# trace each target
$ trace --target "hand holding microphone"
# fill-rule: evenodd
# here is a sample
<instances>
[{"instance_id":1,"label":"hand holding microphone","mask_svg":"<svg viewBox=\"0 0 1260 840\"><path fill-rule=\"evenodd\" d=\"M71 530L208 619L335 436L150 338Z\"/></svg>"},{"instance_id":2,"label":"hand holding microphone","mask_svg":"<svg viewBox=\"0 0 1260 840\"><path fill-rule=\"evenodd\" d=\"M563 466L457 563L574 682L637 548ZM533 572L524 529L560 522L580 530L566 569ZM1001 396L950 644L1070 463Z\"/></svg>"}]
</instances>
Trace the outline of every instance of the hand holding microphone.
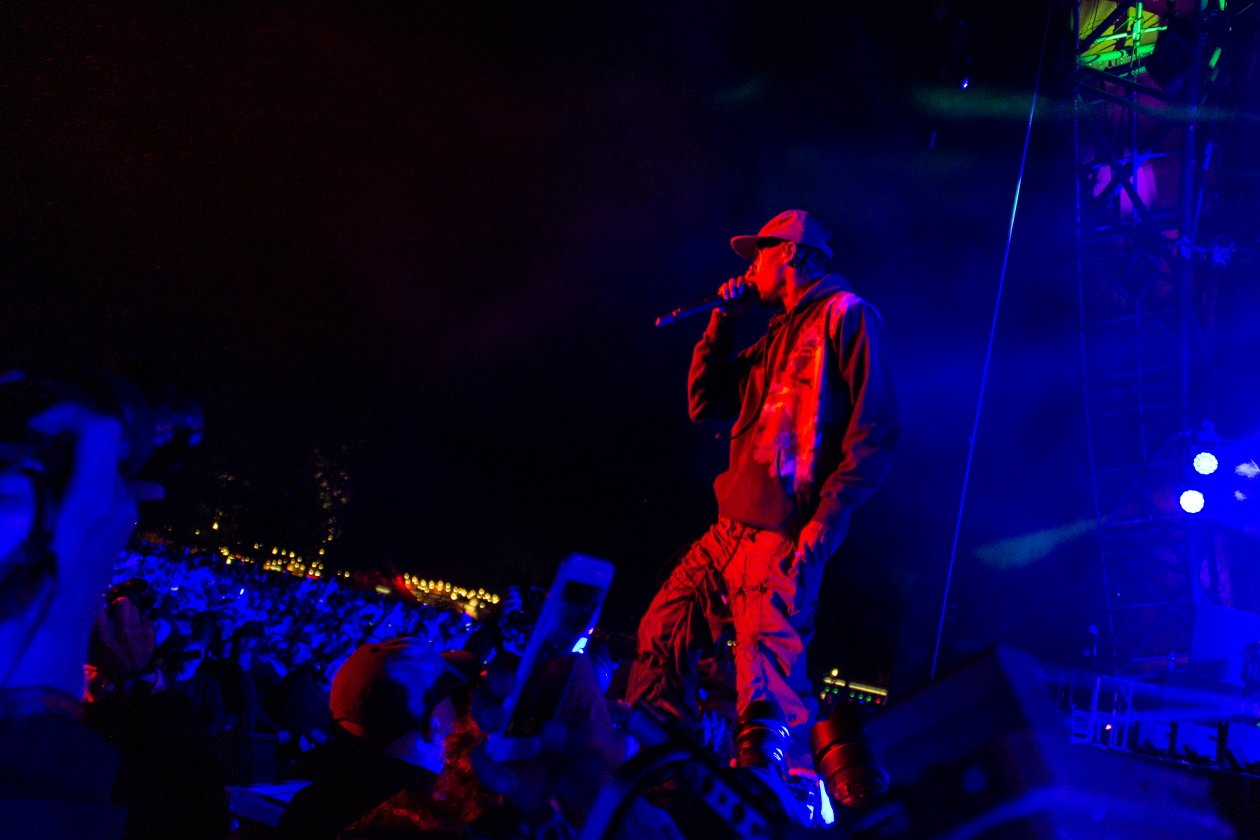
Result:
<instances>
[{"instance_id":1,"label":"hand holding microphone","mask_svg":"<svg viewBox=\"0 0 1260 840\"><path fill-rule=\"evenodd\" d=\"M719 287L718 295L729 314L735 315L742 314L757 297L756 291L745 275L729 279Z\"/></svg>"},{"instance_id":2,"label":"hand holding microphone","mask_svg":"<svg viewBox=\"0 0 1260 840\"><path fill-rule=\"evenodd\" d=\"M748 274L728 280L720 286L716 295L677 308L666 314L655 319L655 326L662 327L692 316L725 307L727 312L732 315L742 314L748 307L749 303L757 299L756 288L749 283Z\"/></svg>"}]
</instances>

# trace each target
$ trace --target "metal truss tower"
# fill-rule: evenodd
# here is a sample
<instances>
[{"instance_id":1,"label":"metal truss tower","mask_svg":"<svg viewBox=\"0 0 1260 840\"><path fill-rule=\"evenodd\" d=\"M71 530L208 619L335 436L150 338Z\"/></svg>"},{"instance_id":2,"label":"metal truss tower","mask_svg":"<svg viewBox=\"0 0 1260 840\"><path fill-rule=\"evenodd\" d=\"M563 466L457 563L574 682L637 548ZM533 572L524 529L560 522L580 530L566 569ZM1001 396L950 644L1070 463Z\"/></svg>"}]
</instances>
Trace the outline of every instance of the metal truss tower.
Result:
<instances>
[{"instance_id":1,"label":"metal truss tower","mask_svg":"<svg viewBox=\"0 0 1260 840\"><path fill-rule=\"evenodd\" d=\"M1211 131L1219 53L1211 36L1227 13L1222 0L1146 4L1132 0L1081 0L1076 4L1075 126L1077 274L1086 420L1102 588L1099 670L1130 676L1189 662L1196 607L1203 602L1229 606L1229 569L1224 547L1207 523L1182 510L1177 501L1196 440L1212 436L1213 325L1220 256L1203 231L1213 210L1214 140Z\"/></svg>"}]
</instances>

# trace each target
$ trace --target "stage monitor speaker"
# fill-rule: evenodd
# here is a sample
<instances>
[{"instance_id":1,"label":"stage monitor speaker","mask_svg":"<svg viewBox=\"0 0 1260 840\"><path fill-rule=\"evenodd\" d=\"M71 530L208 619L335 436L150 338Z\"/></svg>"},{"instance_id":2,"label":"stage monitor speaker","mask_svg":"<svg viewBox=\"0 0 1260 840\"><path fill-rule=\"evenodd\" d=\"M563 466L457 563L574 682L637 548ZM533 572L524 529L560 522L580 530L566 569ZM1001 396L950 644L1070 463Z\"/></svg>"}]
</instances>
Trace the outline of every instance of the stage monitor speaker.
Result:
<instances>
[{"instance_id":1,"label":"stage monitor speaker","mask_svg":"<svg viewBox=\"0 0 1260 840\"><path fill-rule=\"evenodd\" d=\"M1177 840L1233 837L1232 828L1217 815L1209 796L1208 782L1173 765L1091 745L1071 744L1067 725L1052 703L1053 687L1030 657L1008 649L1000 649L985 655L872 720L867 728L872 748L892 779L892 806L902 809L899 820L915 838L1073 838L1077 840Z\"/></svg>"}]
</instances>

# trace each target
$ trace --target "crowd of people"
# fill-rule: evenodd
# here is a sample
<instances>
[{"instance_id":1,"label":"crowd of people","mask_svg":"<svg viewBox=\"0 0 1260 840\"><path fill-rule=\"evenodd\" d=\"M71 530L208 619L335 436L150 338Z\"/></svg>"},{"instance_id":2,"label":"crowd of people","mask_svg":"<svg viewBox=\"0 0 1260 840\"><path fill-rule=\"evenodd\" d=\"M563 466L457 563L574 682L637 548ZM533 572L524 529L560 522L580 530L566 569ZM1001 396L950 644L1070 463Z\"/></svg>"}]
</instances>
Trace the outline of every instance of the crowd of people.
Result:
<instances>
[{"instance_id":1,"label":"crowd of people","mask_svg":"<svg viewBox=\"0 0 1260 840\"><path fill-rule=\"evenodd\" d=\"M474 771L474 749L484 742L483 726L499 726L496 715L545 593L509 587L503 602L475 619L457 606L437 606L340 578L302 577L153 540L135 541L118 556L100 613L93 624L88 652L86 722L122 756L120 796L128 811L127 837L224 837L230 830L243 837L377 837L440 824L473 836L514 837L543 810L548 820L577 825L628 753L623 692L631 652L597 633L567 677L571 695L555 716L572 730L568 734L566 772L542 775L558 787L577 791L566 814L554 810L555 792L535 789L521 806L507 804L520 794L514 771L481 756ZM298 794L274 826L230 813L228 794L272 785ZM716 712L705 716L714 756L729 753L730 729ZM453 705L441 722L432 718L439 703L422 700L419 726L411 694L425 695L436 684ZM625 817L640 826L673 823L640 801ZM382 683L400 695L382 701Z\"/></svg>"},{"instance_id":2,"label":"crowd of people","mask_svg":"<svg viewBox=\"0 0 1260 840\"><path fill-rule=\"evenodd\" d=\"M435 606L338 579L303 577L151 541L134 543L120 554L88 645L86 723L119 753L122 762L115 796L127 809L126 837L425 837L444 832L473 837L520 837L559 829L576 832L633 749L622 698L628 655L618 664L598 634L564 672L568 688L548 738L563 761L497 762L485 756L485 732L503 725L498 716L542 594L510 588L500 607L477 621L461 609ZM228 795L262 787L296 793L276 821L232 814ZM675 817L639 797L617 817L625 830L681 833ZM710 714L712 756L721 761L721 741L731 734Z\"/></svg>"},{"instance_id":3,"label":"crowd of people","mask_svg":"<svg viewBox=\"0 0 1260 840\"><path fill-rule=\"evenodd\" d=\"M360 838L451 836L509 838L577 832L637 748L690 750L689 762L715 772L750 773L743 796L795 826L819 823L822 793L808 767L784 778L761 768L731 769L739 754L731 663L710 662L715 671L698 692L709 699L699 727L683 727L642 710L635 715L624 700L633 654L629 639L614 641L598 631L558 678L569 685L549 724L548 755L525 762L496 762L485 755L486 732L502 728L501 707L546 593L509 587L502 603L474 618L456 605L439 606L342 578L300 576L160 542L133 540L116 561L88 643L85 721L122 759L111 798L126 809L125 837ZM666 784L645 797L638 788L617 811L599 818L618 822L617 835L631 831L663 836L709 836L715 817ZM268 817L232 806L261 790L281 792Z\"/></svg>"},{"instance_id":4,"label":"crowd of people","mask_svg":"<svg viewBox=\"0 0 1260 840\"><path fill-rule=\"evenodd\" d=\"M214 741L227 784L248 784L275 779L298 754L327 741L332 731L327 706L331 680L343 661L361 644L405 635L434 653L463 648L477 625L465 612L387 597L370 588L264 570L259 564L225 564L218 555L173 549L156 541L132 545L115 567L107 611L95 625L89 657L89 697L104 701L117 692L170 690L188 699L206 734Z\"/></svg>"}]
</instances>

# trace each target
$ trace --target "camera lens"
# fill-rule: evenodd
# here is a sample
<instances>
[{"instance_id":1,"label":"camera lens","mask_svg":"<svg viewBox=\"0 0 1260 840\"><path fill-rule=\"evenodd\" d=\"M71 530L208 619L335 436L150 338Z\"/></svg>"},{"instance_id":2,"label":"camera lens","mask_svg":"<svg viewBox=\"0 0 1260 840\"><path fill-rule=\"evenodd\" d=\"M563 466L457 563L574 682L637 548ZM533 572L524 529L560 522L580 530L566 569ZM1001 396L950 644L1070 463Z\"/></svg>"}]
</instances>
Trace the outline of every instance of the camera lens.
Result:
<instances>
[{"instance_id":1,"label":"camera lens","mask_svg":"<svg viewBox=\"0 0 1260 840\"><path fill-rule=\"evenodd\" d=\"M777 704L770 701L752 701L740 716L736 740L738 760L741 767L761 767L767 769L781 769L789 741L789 729Z\"/></svg>"},{"instance_id":2,"label":"camera lens","mask_svg":"<svg viewBox=\"0 0 1260 840\"><path fill-rule=\"evenodd\" d=\"M829 719L815 724L810 731L810 745L815 767L823 781L832 800L848 808L859 808L886 792L890 785L888 774L877 762L861 733L861 709L855 706L841 705L836 707Z\"/></svg>"}]
</instances>

